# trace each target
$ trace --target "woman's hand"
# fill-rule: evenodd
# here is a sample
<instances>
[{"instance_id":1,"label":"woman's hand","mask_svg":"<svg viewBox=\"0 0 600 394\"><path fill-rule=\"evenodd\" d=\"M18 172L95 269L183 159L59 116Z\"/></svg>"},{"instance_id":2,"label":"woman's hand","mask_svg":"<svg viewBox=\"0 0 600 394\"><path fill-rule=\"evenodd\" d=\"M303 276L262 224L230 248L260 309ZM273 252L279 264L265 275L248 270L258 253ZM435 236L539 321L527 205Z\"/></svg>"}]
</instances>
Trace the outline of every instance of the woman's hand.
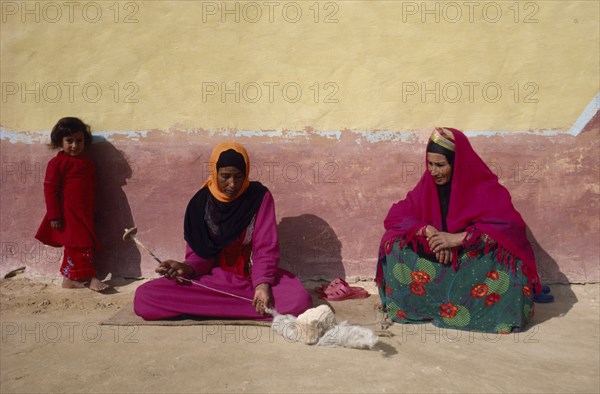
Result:
<instances>
[{"instance_id":1,"label":"woman's hand","mask_svg":"<svg viewBox=\"0 0 600 394\"><path fill-rule=\"evenodd\" d=\"M62 228L62 219L54 219L50 221L51 227L52 229L56 229L57 230Z\"/></svg>"},{"instance_id":2,"label":"woman's hand","mask_svg":"<svg viewBox=\"0 0 600 394\"><path fill-rule=\"evenodd\" d=\"M428 244L430 248L435 254L438 261L442 264L448 264L451 262L452 254L451 248L460 246L467 232L453 234L445 232L437 232L427 237Z\"/></svg>"},{"instance_id":3,"label":"woman's hand","mask_svg":"<svg viewBox=\"0 0 600 394\"><path fill-rule=\"evenodd\" d=\"M258 313L262 314L266 314L266 309L272 307L272 297L271 288L270 284L266 283L262 283L255 288L255 292L252 303Z\"/></svg>"},{"instance_id":4,"label":"woman's hand","mask_svg":"<svg viewBox=\"0 0 600 394\"><path fill-rule=\"evenodd\" d=\"M430 225L427 225L425 228L425 237L428 239L433 235L439 232L436 228Z\"/></svg>"},{"instance_id":5,"label":"woman's hand","mask_svg":"<svg viewBox=\"0 0 600 394\"><path fill-rule=\"evenodd\" d=\"M464 238L466 234L465 232L461 233L454 234L445 232L439 232L427 237L428 244L431 250L435 253L437 253L444 249L448 249L454 247L459 246Z\"/></svg>"},{"instance_id":6,"label":"woman's hand","mask_svg":"<svg viewBox=\"0 0 600 394\"><path fill-rule=\"evenodd\" d=\"M173 279L179 276L184 277L188 277L194 275L194 269L189 265L181 262L170 260L164 260L155 271L166 278Z\"/></svg>"},{"instance_id":7,"label":"woman's hand","mask_svg":"<svg viewBox=\"0 0 600 394\"><path fill-rule=\"evenodd\" d=\"M451 249L443 249L435 253L438 262L445 265L450 264L452 256L452 254Z\"/></svg>"}]
</instances>

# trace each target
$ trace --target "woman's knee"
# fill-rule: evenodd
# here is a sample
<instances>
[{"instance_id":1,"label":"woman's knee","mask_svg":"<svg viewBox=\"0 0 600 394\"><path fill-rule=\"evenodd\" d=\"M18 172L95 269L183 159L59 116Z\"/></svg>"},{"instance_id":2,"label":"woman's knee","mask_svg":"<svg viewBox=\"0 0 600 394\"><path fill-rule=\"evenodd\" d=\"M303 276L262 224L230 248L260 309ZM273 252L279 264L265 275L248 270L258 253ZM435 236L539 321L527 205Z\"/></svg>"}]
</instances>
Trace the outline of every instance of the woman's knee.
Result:
<instances>
[{"instance_id":1,"label":"woman's knee","mask_svg":"<svg viewBox=\"0 0 600 394\"><path fill-rule=\"evenodd\" d=\"M157 288L161 286L160 279L156 279L145 283L139 286L136 290L134 295L133 304L134 312L139 316L147 320L153 320L154 316L151 313L156 309L157 299L156 292L161 290Z\"/></svg>"},{"instance_id":2,"label":"woman's knee","mask_svg":"<svg viewBox=\"0 0 600 394\"><path fill-rule=\"evenodd\" d=\"M291 293L284 301L284 305L280 305L281 309L277 311L282 314L291 314L297 316L301 314L312 307L312 298L308 292L302 287L301 289L295 289ZM277 299L275 306L277 310Z\"/></svg>"}]
</instances>

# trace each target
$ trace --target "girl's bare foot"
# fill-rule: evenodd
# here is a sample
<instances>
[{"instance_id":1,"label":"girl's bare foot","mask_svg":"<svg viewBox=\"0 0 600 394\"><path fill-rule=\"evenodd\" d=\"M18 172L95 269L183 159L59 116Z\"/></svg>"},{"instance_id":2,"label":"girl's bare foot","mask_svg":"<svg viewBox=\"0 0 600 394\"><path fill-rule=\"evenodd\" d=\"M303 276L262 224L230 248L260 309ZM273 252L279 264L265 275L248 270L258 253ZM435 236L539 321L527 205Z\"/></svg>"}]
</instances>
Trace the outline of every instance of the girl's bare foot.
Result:
<instances>
[{"instance_id":1,"label":"girl's bare foot","mask_svg":"<svg viewBox=\"0 0 600 394\"><path fill-rule=\"evenodd\" d=\"M109 289L110 287L108 284L104 283L95 277L92 277L88 286L91 290L99 292L101 292Z\"/></svg>"},{"instance_id":2,"label":"girl's bare foot","mask_svg":"<svg viewBox=\"0 0 600 394\"><path fill-rule=\"evenodd\" d=\"M86 281L78 281L70 279L66 277L63 277L62 286L62 288L67 288L71 289L80 288L84 288L86 283Z\"/></svg>"}]
</instances>

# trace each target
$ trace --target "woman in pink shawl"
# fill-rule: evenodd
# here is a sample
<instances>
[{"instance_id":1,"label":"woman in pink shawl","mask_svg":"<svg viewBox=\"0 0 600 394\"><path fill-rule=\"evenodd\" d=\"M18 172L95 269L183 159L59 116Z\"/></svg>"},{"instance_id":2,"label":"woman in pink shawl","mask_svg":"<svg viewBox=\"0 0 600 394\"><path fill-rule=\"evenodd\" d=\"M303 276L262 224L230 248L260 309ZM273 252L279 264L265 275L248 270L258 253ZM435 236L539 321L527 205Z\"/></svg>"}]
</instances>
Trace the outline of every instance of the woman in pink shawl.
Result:
<instances>
[{"instance_id":1,"label":"woman in pink shawl","mask_svg":"<svg viewBox=\"0 0 600 394\"><path fill-rule=\"evenodd\" d=\"M166 260L155 270L164 277L145 283L137 289L134 300L134 309L137 314L147 320L167 319L184 315L242 319L272 319L266 309L275 308L279 313L298 315L312 307L312 299L298 278L289 272L278 268L279 250L274 201L268 189L259 182L250 182L249 177L250 164L247 152L242 145L232 142L226 142L215 146L210 159L210 177L190 201L185 214L184 231L186 246L185 261ZM178 277L192 279L203 286L179 280Z\"/></svg>"},{"instance_id":2,"label":"woman in pink shawl","mask_svg":"<svg viewBox=\"0 0 600 394\"><path fill-rule=\"evenodd\" d=\"M465 135L458 130L449 128L436 128L428 141L426 162L427 170L413 190L400 202L393 204L384 222L386 231L381 241L376 278L382 303L382 309L394 321L401 323L415 323L430 322L439 327L490 332L506 333L523 329L533 314L533 293L539 290L540 285L532 249L526 237L526 225L512 204L510 195L487 166L474 151Z\"/></svg>"}]
</instances>

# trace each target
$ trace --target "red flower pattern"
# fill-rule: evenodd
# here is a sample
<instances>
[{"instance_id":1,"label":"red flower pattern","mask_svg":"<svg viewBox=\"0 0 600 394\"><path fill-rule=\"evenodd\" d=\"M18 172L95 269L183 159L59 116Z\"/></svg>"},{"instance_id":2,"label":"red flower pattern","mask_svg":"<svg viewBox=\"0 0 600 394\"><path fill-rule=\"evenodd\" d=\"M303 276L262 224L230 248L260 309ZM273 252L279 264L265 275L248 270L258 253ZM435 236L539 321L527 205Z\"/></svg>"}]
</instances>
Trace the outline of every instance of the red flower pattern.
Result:
<instances>
[{"instance_id":1,"label":"red flower pattern","mask_svg":"<svg viewBox=\"0 0 600 394\"><path fill-rule=\"evenodd\" d=\"M416 295L419 296L426 294L426 291L422 284L412 283L411 283L409 287L411 292Z\"/></svg>"},{"instance_id":2,"label":"red flower pattern","mask_svg":"<svg viewBox=\"0 0 600 394\"><path fill-rule=\"evenodd\" d=\"M400 318L401 319L405 319L406 317L406 313L404 311L400 310L399 309L396 313L396 317Z\"/></svg>"},{"instance_id":3,"label":"red flower pattern","mask_svg":"<svg viewBox=\"0 0 600 394\"><path fill-rule=\"evenodd\" d=\"M453 318L457 313L459 308L457 306L450 302L449 302L440 306L440 315L445 318Z\"/></svg>"},{"instance_id":4,"label":"red flower pattern","mask_svg":"<svg viewBox=\"0 0 600 394\"><path fill-rule=\"evenodd\" d=\"M393 291L389 285L386 285L385 291L387 295L393 294L392 293Z\"/></svg>"},{"instance_id":5,"label":"red flower pattern","mask_svg":"<svg viewBox=\"0 0 600 394\"><path fill-rule=\"evenodd\" d=\"M487 277L493 280L498 280L499 276L498 271L494 270L488 272Z\"/></svg>"},{"instance_id":6,"label":"red flower pattern","mask_svg":"<svg viewBox=\"0 0 600 394\"><path fill-rule=\"evenodd\" d=\"M414 283L424 285L429 283L430 281L430 275L426 272L421 270L419 271L413 271L411 274L412 279Z\"/></svg>"},{"instance_id":7,"label":"red flower pattern","mask_svg":"<svg viewBox=\"0 0 600 394\"><path fill-rule=\"evenodd\" d=\"M527 296L531 296L531 288L530 290L529 286L525 285L522 289L522 291L523 295L529 297Z\"/></svg>"},{"instance_id":8,"label":"red flower pattern","mask_svg":"<svg viewBox=\"0 0 600 394\"><path fill-rule=\"evenodd\" d=\"M493 304L497 303L500 299L500 295L496 293L492 293L487 296L486 295L485 304L487 306L495 305Z\"/></svg>"},{"instance_id":9,"label":"red flower pattern","mask_svg":"<svg viewBox=\"0 0 600 394\"><path fill-rule=\"evenodd\" d=\"M479 284L474 286L473 286L470 293L472 297L477 298L481 298L488 294L488 286L485 284Z\"/></svg>"},{"instance_id":10,"label":"red flower pattern","mask_svg":"<svg viewBox=\"0 0 600 394\"><path fill-rule=\"evenodd\" d=\"M472 249L467 252L467 256L473 258L478 256L479 254L479 253L478 249Z\"/></svg>"}]
</instances>

